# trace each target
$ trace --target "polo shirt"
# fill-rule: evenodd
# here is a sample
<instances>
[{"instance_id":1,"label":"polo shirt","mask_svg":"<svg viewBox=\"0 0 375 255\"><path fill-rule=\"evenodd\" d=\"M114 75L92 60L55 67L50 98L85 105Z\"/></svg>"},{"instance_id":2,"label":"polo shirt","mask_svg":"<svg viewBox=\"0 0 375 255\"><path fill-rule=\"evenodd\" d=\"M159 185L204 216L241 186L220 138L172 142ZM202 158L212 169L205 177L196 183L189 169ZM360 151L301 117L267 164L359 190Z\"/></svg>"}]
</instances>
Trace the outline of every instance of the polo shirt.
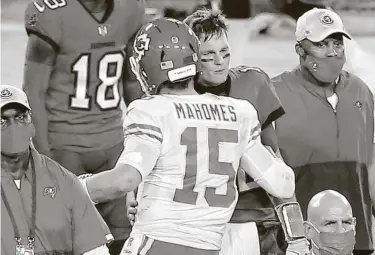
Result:
<instances>
[{"instance_id":1,"label":"polo shirt","mask_svg":"<svg viewBox=\"0 0 375 255\"><path fill-rule=\"evenodd\" d=\"M290 72L285 72L272 79L275 88L281 101L286 114L276 120L275 128L279 142L280 151L286 163L294 169L296 181L296 197L301 206L305 219L309 201L316 193L328 189L336 190L345 196L353 207L353 214L357 219L356 250L372 250L371 223L371 202L368 181L368 168L373 155L374 113L374 100L372 94L366 85L356 76L345 71L341 73L339 81L335 89L338 100L335 110L327 99L323 89L312 83L305 77L299 67Z\"/></svg>"},{"instance_id":2,"label":"polo shirt","mask_svg":"<svg viewBox=\"0 0 375 255\"><path fill-rule=\"evenodd\" d=\"M79 255L105 244L112 240L113 238L107 226L90 200L79 181L75 176L57 163L49 158L40 154L31 146L31 155L34 161L36 176L36 225L34 249L36 254L51 255L64 254L75 254ZM1 184L13 215L15 219L17 227L22 239L22 244L27 244L27 238L29 234L29 226L31 225L32 203L32 171L30 167L20 181L20 189L18 189L12 176L3 169L1 171ZM15 254L15 235L12 223L10 217L2 199L1 204L1 224L2 228L1 243L1 248L2 254Z\"/></svg>"}]
</instances>

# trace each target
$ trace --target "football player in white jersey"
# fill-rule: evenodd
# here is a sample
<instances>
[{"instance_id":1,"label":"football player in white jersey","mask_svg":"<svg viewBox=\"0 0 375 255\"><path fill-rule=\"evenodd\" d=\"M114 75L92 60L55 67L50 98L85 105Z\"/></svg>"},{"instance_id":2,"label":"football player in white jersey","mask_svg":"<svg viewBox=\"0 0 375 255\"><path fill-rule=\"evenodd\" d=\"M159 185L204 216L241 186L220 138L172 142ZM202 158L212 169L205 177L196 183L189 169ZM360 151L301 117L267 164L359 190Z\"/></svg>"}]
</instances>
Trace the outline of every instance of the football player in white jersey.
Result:
<instances>
[{"instance_id":1,"label":"football player in white jersey","mask_svg":"<svg viewBox=\"0 0 375 255\"><path fill-rule=\"evenodd\" d=\"M100 203L124 196L138 187L137 200L139 204L137 218L130 237L123 248L122 253L156 255L172 254L187 255L205 255L218 254L221 246L221 240L226 224L232 216L238 196L235 180L238 168L242 168L262 187L275 197L286 198L292 197L294 190L294 173L283 161L270 153L260 142L260 126L257 113L254 107L247 101L207 94L199 95L194 88L194 80L199 74L199 40L187 25L177 20L163 18L154 20L143 26L136 36L131 59L132 69L142 85L144 91L148 96L130 103L124 123L125 148L114 169L86 178L82 182L93 202Z\"/></svg>"}]
</instances>

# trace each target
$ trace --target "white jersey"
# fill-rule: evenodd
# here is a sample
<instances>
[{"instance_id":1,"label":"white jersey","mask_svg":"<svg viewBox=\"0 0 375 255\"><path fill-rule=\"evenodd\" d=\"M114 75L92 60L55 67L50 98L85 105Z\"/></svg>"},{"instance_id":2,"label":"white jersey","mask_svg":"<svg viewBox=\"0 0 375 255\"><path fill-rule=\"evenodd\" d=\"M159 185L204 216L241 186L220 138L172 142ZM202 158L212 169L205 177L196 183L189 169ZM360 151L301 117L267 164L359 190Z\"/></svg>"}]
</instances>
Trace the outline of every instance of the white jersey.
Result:
<instances>
[{"instance_id":1,"label":"white jersey","mask_svg":"<svg viewBox=\"0 0 375 255\"><path fill-rule=\"evenodd\" d=\"M137 200L139 204L136 222L133 228L133 233L141 233L154 239L166 242L208 250L220 250L225 224L230 220L236 204L238 195L235 180L241 157L252 142L259 140L260 126L257 113L254 107L246 101L225 97L221 97L210 94L202 95L166 95L137 100L130 104L124 123L125 141L125 148L118 163L129 164L139 170L142 177L142 182L138 189Z\"/></svg>"}]
</instances>

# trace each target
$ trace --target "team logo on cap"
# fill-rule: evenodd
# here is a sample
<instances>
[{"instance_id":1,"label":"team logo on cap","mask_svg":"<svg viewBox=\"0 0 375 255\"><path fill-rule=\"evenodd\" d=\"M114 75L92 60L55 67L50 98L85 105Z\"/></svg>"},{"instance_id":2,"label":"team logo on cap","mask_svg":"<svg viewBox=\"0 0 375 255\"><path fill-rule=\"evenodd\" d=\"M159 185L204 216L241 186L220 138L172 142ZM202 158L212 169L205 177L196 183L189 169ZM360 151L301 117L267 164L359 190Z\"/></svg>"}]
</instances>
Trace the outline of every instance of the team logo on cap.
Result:
<instances>
[{"instance_id":1,"label":"team logo on cap","mask_svg":"<svg viewBox=\"0 0 375 255\"><path fill-rule=\"evenodd\" d=\"M13 96L13 92L9 89L8 88L4 88L1 92L1 98L2 100L6 100L12 97Z\"/></svg>"},{"instance_id":2,"label":"team logo on cap","mask_svg":"<svg viewBox=\"0 0 375 255\"><path fill-rule=\"evenodd\" d=\"M324 14L321 18L321 22L324 24L331 25L329 24L333 24L333 20L328 14Z\"/></svg>"}]
</instances>

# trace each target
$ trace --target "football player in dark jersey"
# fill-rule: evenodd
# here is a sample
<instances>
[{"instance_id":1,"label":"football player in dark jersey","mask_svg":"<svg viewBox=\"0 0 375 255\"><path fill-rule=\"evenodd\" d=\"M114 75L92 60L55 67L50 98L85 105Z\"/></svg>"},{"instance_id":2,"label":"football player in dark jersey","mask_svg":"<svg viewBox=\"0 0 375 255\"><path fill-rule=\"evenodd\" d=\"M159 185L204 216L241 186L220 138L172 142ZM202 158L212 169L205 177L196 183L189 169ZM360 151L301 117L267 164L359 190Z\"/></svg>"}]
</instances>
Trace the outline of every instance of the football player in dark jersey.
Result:
<instances>
[{"instance_id":1,"label":"football player in dark jersey","mask_svg":"<svg viewBox=\"0 0 375 255\"><path fill-rule=\"evenodd\" d=\"M24 89L28 96L34 113L33 118L36 127L35 146L42 153L53 158L67 169L75 174L95 173L113 168L123 148L122 113L120 106L123 91L120 84L125 56L124 50L128 42L141 26L145 9L143 0L34 0L28 6L25 13L25 26L29 37L27 45L26 60L24 72ZM111 249L118 245L118 252L111 250L111 254L118 254L130 231L130 226L123 216L126 212L125 199L108 204L104 204L97 207L108 225L116 240Z\"/></svg>"}]
</instances>

